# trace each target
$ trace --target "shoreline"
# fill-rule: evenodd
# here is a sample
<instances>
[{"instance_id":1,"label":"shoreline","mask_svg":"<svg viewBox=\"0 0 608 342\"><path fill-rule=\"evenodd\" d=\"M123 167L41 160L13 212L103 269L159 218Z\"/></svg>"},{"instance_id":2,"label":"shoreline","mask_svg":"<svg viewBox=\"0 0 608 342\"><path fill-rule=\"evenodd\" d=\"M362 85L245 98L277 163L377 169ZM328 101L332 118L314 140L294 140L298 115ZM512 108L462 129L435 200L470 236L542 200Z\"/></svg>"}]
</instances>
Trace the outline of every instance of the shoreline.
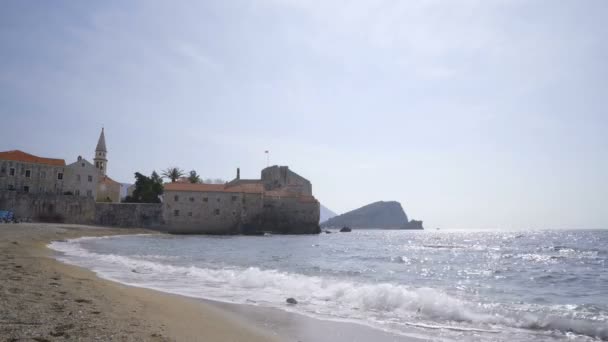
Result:
<instances>
[{"instance_id":1,"label":"shoreline","mask_svg":"<svg viewBox=\"0 0 608 342\"><path fill-rule=\"evenodd\" d=\"M89 236L119 235L149 233L154 234L159 232L140 229L127 229L58 224L1 224L0 229L0 280L0 326L0 336L9 341L18 341L24 339L43 341L68 340L84 341L93 340L144 341L193 341L202 339L212 341L279 341L271 332L246 323L235 315L204 303L198 303L185 297L125 285L98 277L93 271L63 263L53 258L51 249L46 247L51 241Z\"/></svg>"},{"instance_id":2,"label":"shoreline","mask_svg":"<svg viewBox=\"0 0 608 342\"><path fill-rule=\"evenodd\" d=\"M355 323L320 319L278 309L244 304L235 304L191 297L140 287L127 285L100 277L91 270L59 261L53 257L54 251L46 246L53 241L83 237L140 234L163 234L156 231L141 229L131 229L59 224L30 223L0 225L0 279L8 279L0 283L0 335L14 341L26 338L42 341L67 340L172 341L298 341L420 341L425 339L398 335Z\"/></svg>"}]
</instances>

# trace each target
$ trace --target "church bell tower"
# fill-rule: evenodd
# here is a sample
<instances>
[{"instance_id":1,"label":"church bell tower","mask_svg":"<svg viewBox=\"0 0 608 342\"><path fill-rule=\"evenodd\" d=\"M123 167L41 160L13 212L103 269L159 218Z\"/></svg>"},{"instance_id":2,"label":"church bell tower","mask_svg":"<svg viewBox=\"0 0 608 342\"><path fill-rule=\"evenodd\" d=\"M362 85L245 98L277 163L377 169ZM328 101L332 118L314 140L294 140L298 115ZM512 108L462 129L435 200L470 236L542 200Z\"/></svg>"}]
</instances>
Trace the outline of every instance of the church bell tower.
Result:
<instances>
[{"instance_id":1,"label":"church bell tower","mask_svg":"<svg viewBox=\"0 0 608 342\"><path fill-rule=\"evenodd\" d=\"M96 147L94 160L95 166L100 172L104 177L106 174L107 164L107 160L106 156L107 152L105 141L104 129L103 127Z\"/></svg>"}]
</instances>

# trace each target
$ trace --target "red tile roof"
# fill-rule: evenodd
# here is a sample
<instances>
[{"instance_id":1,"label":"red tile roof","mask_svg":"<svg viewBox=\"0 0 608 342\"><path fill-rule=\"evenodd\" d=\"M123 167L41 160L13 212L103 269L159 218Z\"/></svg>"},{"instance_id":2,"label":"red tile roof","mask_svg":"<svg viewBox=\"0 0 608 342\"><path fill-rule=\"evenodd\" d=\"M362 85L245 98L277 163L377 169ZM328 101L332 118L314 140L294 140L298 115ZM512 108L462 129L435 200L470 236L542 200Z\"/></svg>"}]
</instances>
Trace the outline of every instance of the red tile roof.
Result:
<instances>
[{"instance_id":1,"label":"red tile roof","mask_svg":"<svg viewBox=\"0 0 608 342\"><path fill-rule=\"evenodd\" d=\"M107 176L101 176L99 180L100 183L113 184L119 184L121 183L117 182L106 175Z\"/></svg>"},{"instance_id":2,"label":"red tile roof","mask_svg":"<svg viewBox=\"0 0 608 342\"><path fill-rule=\"evenodd\" d=\"M56 166L65 166L65 160L61 159L57 159L40 157L26 153L22 151L18 150L12 150L10 151L0 152L0 160L7 160L23 162L28 163L42 164Z\"/></svg>"}]
</instances>

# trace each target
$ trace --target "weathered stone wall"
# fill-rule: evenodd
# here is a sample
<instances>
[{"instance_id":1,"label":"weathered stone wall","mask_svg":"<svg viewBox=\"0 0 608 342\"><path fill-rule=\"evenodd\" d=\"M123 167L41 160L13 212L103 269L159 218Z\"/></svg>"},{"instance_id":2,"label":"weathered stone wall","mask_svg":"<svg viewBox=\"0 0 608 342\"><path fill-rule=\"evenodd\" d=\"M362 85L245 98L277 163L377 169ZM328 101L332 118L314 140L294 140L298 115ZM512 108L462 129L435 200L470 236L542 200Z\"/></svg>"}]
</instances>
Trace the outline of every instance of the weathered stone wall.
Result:
<instances>
[{"instance_id":1,"label":"weathered stone wall","mask_svg":"<svg viewBox=\"0 0 608 342\"><path fill-rule=\"evenodd\" d=\"M261 221L261 230L277 233L290 234L315 234L320 232L319 221L320 205L318 201L303 201L302 198L294 197L275 197L265 196Z\"/></svg>"},{"instance_id":2,"label":"weathered stone wall","mask_svg":"<svg viewBox=\"0 0 608 342\"><path fill-rule=\"evenodd\" d=\"M47 165L43 164L29 163L7 160L0 160L0 191L5 191L11 188L19 192L23 192L26 186L29 193L57 193L62 194L64 190L63 186L65 177L65 167ZM14 169L14 175L11 175L11 169ZM58 174L60 174L62 179L58 179ZM29 177L27 177L27 171L29 171Z\"/></svg>"},{"instance_id":3,"label":"weathered stone wall","mask_svg":"<svg viewBox=\"0 0 608 342\"><path fill-rule=\"evenodd\" d=\"M64 187L64 191L68 191L76 196L96 198L97 186L99 179L99 171L93 164L78 156L79 159L75 162L66 166L66 171Z\"/></svg>"},{"instance_id":4,"label":"weathered stone wall","mask_svg":"<svg viewBox=\"0 0 608 342\"><path fill-rule=\"evenodd\" d=\"M163 204L159 203L108 203L96 202L95 206L94 223L98 225L131 228L139 227L144 228L164 229L165 226L163 216Z\"/></svg>"},{"instance_id":5,"label":"weathered stone wall","mask_svg":"<svg viewBox=\"0 0 608 342\"><path fill-rule=\"evenodd\" d=\"M164 215L169 232L180 233L237 234L242 232L242 226L258 218L261 210L261 194L252 194L221 192L179 191L166 191L164 197L165 210Z\"/></svg>"},{"instance_id":6,"label":"weathered stone wall","mask_svg":"<svg viewBox=\"0 0 608 342\"><path fill-rule=\"evenodd\" d=\"M91 198L85 198L68 195L19 193L14 191L0 191L0 210L9 210L14 212L15 216L19 219L31 219L32 221L47 222L62 222L69 223L90 224L94 223L95 215L95 201Z\"/></svg>"},{"instance_id":7,"label":"weathered stone wall","mask_svg":"<svg viewBox=\"0 0 608 342\"><path fill-rule=\"evenodd\" d=\"M106 176L101 176L99 181L97 185L97 194L96 199L100 202L107 202L120 203L120 190L121 184L113 180Z\"/></svg>"},{"instance_id":8,"label":"weathered stone wall","mask_svg":"<svg viewBox=\"0 0 608 342\"><path fill-rule=\"evenodd\" d=\"M265 191L270 191L280 189L296 194L310 196L312 196L312 185L308 180L292 171L286 166L271 166L262 170L261 175L261 179L264 185Z\"/></svg>"}]
</instances>

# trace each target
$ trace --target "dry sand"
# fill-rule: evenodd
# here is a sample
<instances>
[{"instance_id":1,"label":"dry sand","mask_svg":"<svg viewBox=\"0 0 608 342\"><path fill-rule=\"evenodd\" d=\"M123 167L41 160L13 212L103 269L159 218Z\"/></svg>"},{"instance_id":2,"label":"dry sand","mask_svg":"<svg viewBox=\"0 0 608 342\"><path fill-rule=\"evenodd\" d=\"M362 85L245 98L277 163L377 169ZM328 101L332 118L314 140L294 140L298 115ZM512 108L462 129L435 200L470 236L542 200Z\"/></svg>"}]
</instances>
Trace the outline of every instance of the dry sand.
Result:
<instances>
[{"instance_id":1,"label":"dry sand","mask_svg":"<svg viewBox=\"0 0 608 342\"><path fill-rule=\"evenodd\" d=\"M92 271L55 261L51 250L46 247L50 241L69 239L85 236L99 236L150 233L157 234L157 232L140 229L123 229L57 224L0 224L0 341L235 341L352 342L365 341L384 342L405 341L409 342L426 340L410 336L401 336L353 323L320 320L272 308L265 308L248 305L229 304L197 299L129 286L99 278Z\"/></svg>"},{"instance_id":2,"label":"dry sand","mask_svg":"<svg viewBox=\"0 0 608 342\"><path fill-rule=\"evenodd\" d=\"M0 341L206 341L270 341L279 339L270 331L261 329L240 319L232 313L202 302L149 290L131 287L98 278L92 272L76 267L63 264L50 257L52 252L45 246L51 241L78 237L122 234L155 233L146 230L120 229L67 225L37 224L0 224Z\"/></svg>"}]
</instances>

